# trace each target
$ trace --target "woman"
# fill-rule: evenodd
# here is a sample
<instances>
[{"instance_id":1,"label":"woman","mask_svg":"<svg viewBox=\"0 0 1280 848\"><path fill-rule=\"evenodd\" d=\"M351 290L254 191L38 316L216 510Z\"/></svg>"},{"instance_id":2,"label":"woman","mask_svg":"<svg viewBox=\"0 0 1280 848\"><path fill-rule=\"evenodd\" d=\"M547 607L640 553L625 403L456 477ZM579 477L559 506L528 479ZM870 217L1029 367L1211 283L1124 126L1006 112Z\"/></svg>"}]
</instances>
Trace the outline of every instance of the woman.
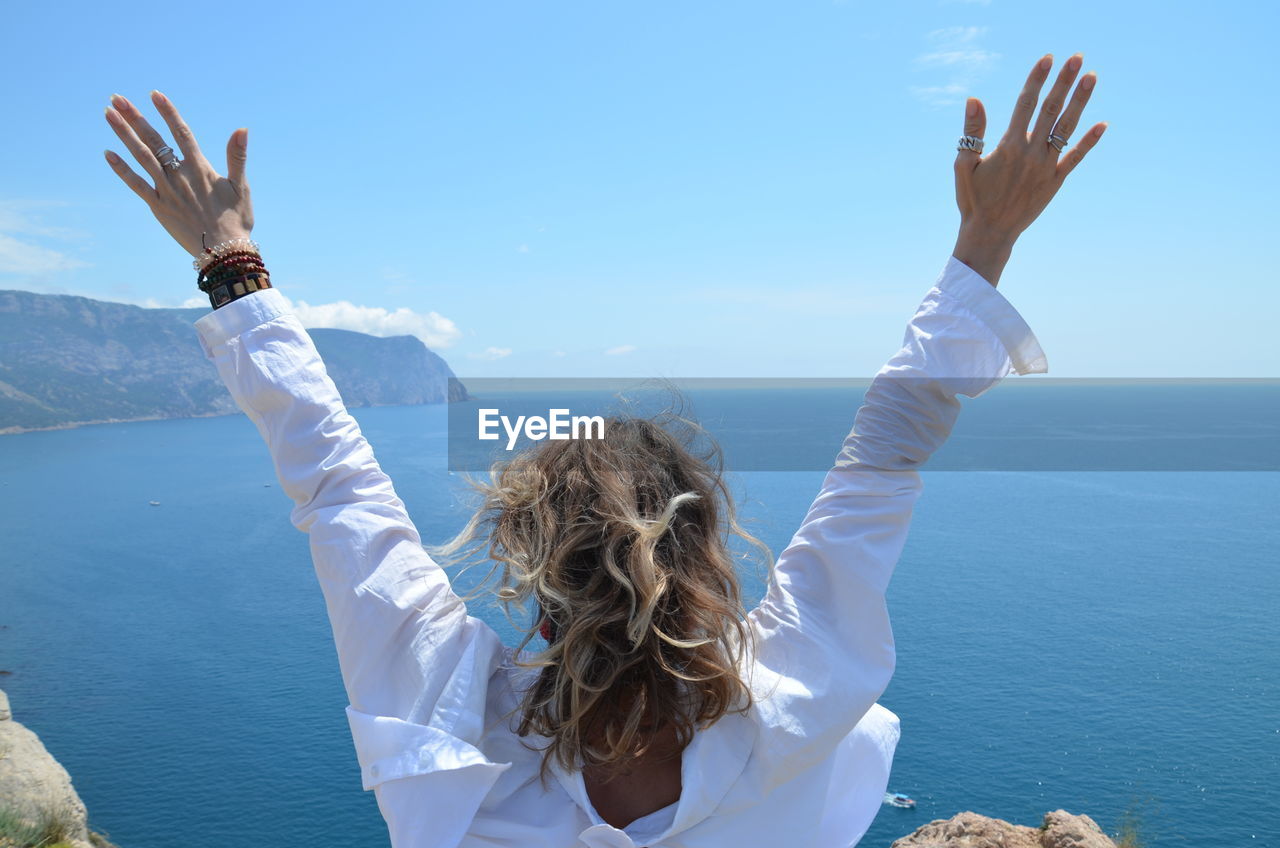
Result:
<instances>
[{"instance_id":1,"label":"woman","mask_svg":"<svg viewBox=\"0 0 1280 848\"><path fill-rule=\"evenodd\" d=\"M954 252L908 325L904 344L877 375L832 468L793 540L776 561L763 602L744 617L726 540L738 527L719 475L653 422L615 419L600 442L548 442L497 472L482 511L445 553L483 542L503 577L502 600L534 603L538 618L520 648L504 648L491 628L468 614L439 564L424 552L418 532L328 376L311 340L271 283L249 234L254 222L245 170L247 130L232 133L226 178L216 175L174 106L157 91L152 96L184 155L180 161L135 107L117 95L106 119L155 185L108 150L108 163L195 261L214 310L194 323L202 347L270 450L282 486L295 503L290 520L307 534L335 636L364 788L374 790L395 846L754 846L846 846L859 841L880 806L898 736L897 718L875 703L891 677L895 656L884 596L922 486L917 469L948 437L964 396L977 397L1008 374L1048 371L1035 335L995 287L1017 237L1034 221L1106 128L1097 123L1063 156L1096 79L1088 73L1067 99L1082 63L1078 53L1063 66L1029 130L1053 57L1034 64L997 149L982 157L985 111L970 98L954 170L961 224ZM524 651L535 629L549 641L545 652Z\"/></svg>"}]
</instances>

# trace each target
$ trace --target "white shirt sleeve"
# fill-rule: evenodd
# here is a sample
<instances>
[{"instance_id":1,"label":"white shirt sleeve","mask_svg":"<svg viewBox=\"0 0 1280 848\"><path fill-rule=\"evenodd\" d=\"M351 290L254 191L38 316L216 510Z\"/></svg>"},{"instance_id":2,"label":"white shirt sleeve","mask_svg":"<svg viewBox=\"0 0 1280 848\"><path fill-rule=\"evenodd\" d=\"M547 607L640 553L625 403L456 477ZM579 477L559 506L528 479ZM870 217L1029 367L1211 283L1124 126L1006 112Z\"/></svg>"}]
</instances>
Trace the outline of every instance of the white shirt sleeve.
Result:
<instances>
[{"instance_id":1,"label":"white shirt sleeve","mask_svg":"<svg viewBox=\"0 0 1280 848\"><path fill-rule=\"evenodd\" d=\"M199 341L238 405L254 423L269 449L282 489L294 501L291 523L309 536L314 567L325 598L349 703L347 711L365 789L379 789L386 781L453 770L457 778L448 784L450 818L466 826L496 778L510 765L492 763L476 748L482 735L489 679L504 658L501 640L488 625L469 615L443 570L427 554L404 505L341 398L307 332L276 288L245 295L195 321ZM379 791L379 802L393 835L400 826ZM449 824L440 821L442 837L448 838Z\"/></svg>"},{"instance_id":2,"label":"white shirt sleeve","mask_svg":"<svg viewBox=\"0 0 1280 848\"><path fill-rule=\"evenodd\" d=\"M775 786L826 757L845 738L885 690L895 667L895 649L885 602L886 588L904 545L913 507L923 485L917 470L948 437L961 407L957 395L977 397L1010 373L1046 373L1047 362L1031 329L998 290L953 256L907 326L903 345L874 378L849 434L798 531L779 556L764 599L747 618L756 646L752 689L764 696L753 710L760 728L755 767Z\"/></svg>"}]
</instances>

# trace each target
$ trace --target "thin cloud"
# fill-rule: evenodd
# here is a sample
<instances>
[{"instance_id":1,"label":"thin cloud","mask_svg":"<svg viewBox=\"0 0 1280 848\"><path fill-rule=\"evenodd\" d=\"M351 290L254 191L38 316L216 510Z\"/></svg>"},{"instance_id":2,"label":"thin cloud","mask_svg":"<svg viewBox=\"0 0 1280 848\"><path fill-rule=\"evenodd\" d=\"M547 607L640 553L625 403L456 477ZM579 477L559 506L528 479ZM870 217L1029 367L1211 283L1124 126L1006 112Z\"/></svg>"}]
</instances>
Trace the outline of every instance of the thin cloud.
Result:
<instances>
[{"instance_id":1,"label":"thin cloud","mask_svg":"<svg viewBox=\"0 0 1280 848\"><path fill-rule=\"evenodd\" d=\"M988 31L986 26L954 26L935 29L926 34L927 38L935 42L956 45L971 43Z\"/></svg>"},{"instance_id":2,"label":"thin cloud","mask_svg":"<svg viewBox=\"0 0 1280 848\"><path fill-rule=\"evenodd\" d=\"M33 206L61 206L66 204L54 202L32 202L0 201L0 273L40 275L88 267L88 263L36 242L43 239L69 239L84 238L84 233L68 228L48 226L24 210Z\"/></svg>"},{"instance_id":3,"label":"thin cloud","mask_svg":"<svg viewBox=\"0 0 1280 848\"><path fill-rule=\"evenodd\" d=\"M287 304L305 328L333 328L350 330L380 337L411 335L417 337L428 347L437 349L449 347L462 336L462 331L449 319L435 312L419 313L403 307L394 311L379 307L359 306L346 301L315 305L300 300L293 301L281 292ZM175 306L176 297L163 300L150 296L146 298L107 299L98 294L81 295L96 299L124 303L146 308L211 308L208 296L200 294L189 295ZM490 348L490 353L495 351L499 354L487 358L499 358L510 353L508 349Z\"/></svg>"},{"instance_id":4,"label":"thin cloud","mask_svg":"<svg viewBox=\"0 0 1280 848\"><path fill-rule=\"evenodd\" d=\"M513 351L511 348L504 348L489 346L484 351L477 353L469 353L468 358L489 361L494 361L505 358L511 355Z\"/></svg>"},{"instance_id":5,"label":"thin cloud","mask_svg":"<svg viewBox=\"0 0 1280 848\"><path fill-rule=\"evenodd\" d=\"M383 270L382 277L389 285L384 287L384 294L396 294L415 290L419 288L417 280L399 268L390 267Z\"/></svg>"},{"instance_id":6,"label":"thin cloud","mask_svg":"<svg viewBox=\"0 0 1280 848\"><path fill-rule=\"evenodd\" d=\"M680 301L728 305L758 309L774 315L783 313L821 315L836 309L849 313L890 312L901 308L901 297L887 291L875 293L852 293L848 285L816 284L783 290L776 287L724 286L707 286L689 290L679 295Z\"/></svg>"},{"instance_id":7,"label":"thin cloud","mask_svg":"<svg viewBox=\"0 0 1280 848\"><path fill-rule=\"evenodd\" d=\"M359 306L346 301L314 305L301 300L294 301L280 293L305 328L333 328L350 330L380 337L414 335L430 348L448 348L462 336L462 331L449 319L435 312L419 313L405 307L392 311L379 307ZM181 308L210 307L208 296L196 294L187 297L177 306ZM149 297L143 300L126 301L145 308L174 308L172 303Z\"/></svg>"},{"instance_id":8,"label":"thin cloud","mask_svg":"<svg viewBox=\"0 0 1280 848\"><path fill-rule=\"evenodd\" d=\"M211 308L210 302L207 295L194 295L187 298L176 307L171 303L162 301L153 297L149 297L139 301L135 300L115 302L126 302L143 308L191 308L202 307Z\"/></svg>"},{"instance_id":9,"label":"thin cloud","mask_svg":"<svg viewBox=\"0 0 1280 848\"><path fill-rule=\"evenodd\" d=\"M289 303L305 328L334 328L351 330L381 337L404 335L414 335L430 348L448 348L463 335L453 321L433 311L420 313L405 307L391 311L381 307L360 306L344 300L332 303L313 305L300 300Z\"/></svg>"},{"instance_id":10,"label":"thin cloud","mask_svg":"<svg viewBox=\"0 0 1280 848\"><path fill-rule=\"evenodd\" d=\"M610 348L604 351L605 355L610 356L619 356L629 354L637 350L637 346L628 344Z\"/></svg>"},{"instance_id":11,"label":"thin cloud","mask_svg":"<svg viewBox=\"0 0 1280 848\"><path fill-rule=\"evenodd\" d=\"M961 49L941 51L925 54L917 57L917 63L926 67L937 67L962 68L972 70L982 70L994 64L999 59L999 54L980 49L968 50Z\"/></svg>"},{"instance_id":12,"label":"thin cloud","mask_svg":"<svg viewBox=\"0 0 1280 848\"><path fill-rule=\"evenodd\" d=\"M1001 54L984 49L978 43L988 29L983 26L953 26L929 31L925 37L931 44L931 49L915 57L915 63L920 70L945 72L946 78L934 84L912 85L908 87L912 95L928 105L940 108L960 105L979 79L997 64Z\"/></svg>"},{"instance_id":13,"label":"thin cloud","mask_svg":"<svg viewBox=\"0 0 1280 848\"><path fill-rule=\"evenodd\" d=\"M88 267L88 263L76 259L58 251L21 241L0 232L0 273L35 274L44 274Z\"/></svg>"},{"instance_id":14,"label":"thin cloud","mask_svg":"<svg viewBox=\"0 0 1280 848\"><path fill-rule=\"evenodd\" d=\"M909 89L916 98L930 105L941 107L958 104L966 96L966 92L972 89L968 86L956 84L941 86L933 86L927 87L913 86Z\"/></svg>"},{"instance_id":15,"label":"thin cloud","mask_svg":"<svg viewBox=\"0 0 1280 848\"><path fill-rule=\"evenodd\" d=\"M0 201L0 232L15 233L32 236L65 239L85 239L88 234L83 231L72 228L49 226L42 222L35 216L23 211L35 207L64 207L70 204L57 201Z\"/></svg>"}]
</instances>

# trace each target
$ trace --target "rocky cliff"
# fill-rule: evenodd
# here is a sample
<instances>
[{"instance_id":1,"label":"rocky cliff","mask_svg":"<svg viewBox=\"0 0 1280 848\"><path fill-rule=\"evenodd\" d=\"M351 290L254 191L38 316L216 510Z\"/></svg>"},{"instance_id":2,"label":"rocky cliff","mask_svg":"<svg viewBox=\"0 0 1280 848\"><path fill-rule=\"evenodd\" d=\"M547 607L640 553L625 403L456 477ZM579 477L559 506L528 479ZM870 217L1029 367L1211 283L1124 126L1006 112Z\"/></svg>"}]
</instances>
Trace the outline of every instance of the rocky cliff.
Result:
<instances>
[{"instance_id":1,"label":"rocky cliff","mask_svg":"<svg viewBox=\"0 0 1280 848\"><path fill-rule=\"evenodd\" d=\"M192 323L210 311L207 307L152 309L73 296L40 294L16 290L0 290L0 434L104 422L224 415L240 411L202 351ZM309 329L309 333L348 407L437 403L467 399L465 391L446 362L413 336L379 337L340 329Z\"/></svg>"},{"instance_id":2,"label":"rocky cliff","mask_svg":"<svg viewBox=\"0 0 1280 848\"><path fill-rule=\"evenodd\" d=\"M44 848L115 848L104 837L88 829L86 807L74 789L66 771L47 751L37 735L12 718L7 695L0 690L0 848L28 848L35 845Z\"/></svg>"},{"instance_id":3,"label":"rocky cliff","mask_svg":"<svg viewBox=\"0 0 1280 848\"><path fill-rule=\"evenodd\" d=\"M1070 814L1062 809L1047 814L1039 828L1026 827L968 812L961 813L947 820L936 820L920 828L912 834L893 842L891 848L1117 848L1117 844L1088 816Z\"/></svg>"}]
</instances>

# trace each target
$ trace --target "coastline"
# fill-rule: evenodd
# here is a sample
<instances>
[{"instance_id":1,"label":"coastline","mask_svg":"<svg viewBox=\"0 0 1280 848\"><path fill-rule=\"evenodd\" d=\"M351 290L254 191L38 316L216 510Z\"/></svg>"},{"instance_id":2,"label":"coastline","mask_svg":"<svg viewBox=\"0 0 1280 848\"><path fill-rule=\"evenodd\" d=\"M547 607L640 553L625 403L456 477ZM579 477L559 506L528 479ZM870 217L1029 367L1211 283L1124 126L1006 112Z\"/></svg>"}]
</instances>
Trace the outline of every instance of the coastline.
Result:
<instances>
[{"instance_id":1,"label":"coastline","mask_svg":"<svg viewBox=\"0 0 1280 848\"><path fill-rule=\"evenodd\" d=\"M0 428L0 436L40 432L75 429L86 426L105 424L132 423L146 421L181 420L189 420L229 416L241 413L238 409L233 412L214 413L199 415L167 416L147 416L134 418L120 419L115 418L70 422L42 427L25 428L16 426Z\"/></svg>"}]
</instances>

